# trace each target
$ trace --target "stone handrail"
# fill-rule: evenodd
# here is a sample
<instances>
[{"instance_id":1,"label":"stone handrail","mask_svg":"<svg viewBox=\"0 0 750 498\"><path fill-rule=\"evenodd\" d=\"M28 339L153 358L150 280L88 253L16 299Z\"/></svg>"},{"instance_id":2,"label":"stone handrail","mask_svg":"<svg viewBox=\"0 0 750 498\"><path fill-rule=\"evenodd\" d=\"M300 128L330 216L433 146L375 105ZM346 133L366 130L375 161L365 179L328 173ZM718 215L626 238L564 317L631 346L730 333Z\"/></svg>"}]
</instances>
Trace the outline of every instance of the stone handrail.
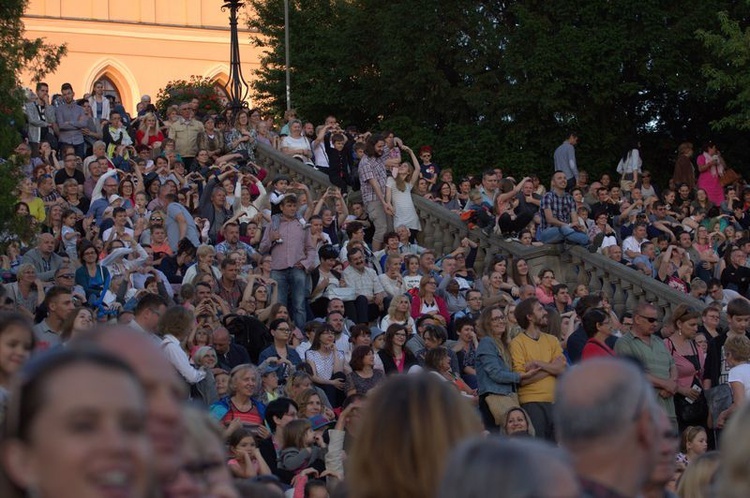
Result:
<instances>
[{"instance_id":1,"label":"stone handrail","mask_svg":"<svg viewBox=\"0 0 750 498\"><path fill-rule=\"evenodd\" d=\"M475 267L478 273L482 273L488 261L496 254L503 254L514 260L522 258L528 262L530 275L535 275L543 268L551 268L560 282L566 283L572 292L578 284L586 284L591 292L602 292L607 295L616 313L621 316L624 311L632 311L639 302L645 301L655 305L661 318L665 321L671 314L671 310L679 304L686 304L700 311L706 306L703 302L691 296L679 292L656 280L613 261L603 255L592 253L579 246L548 245L527 247L515 242L505 240L498 236L487 237L477 229L469 230L467 226L457 215L430 201L415 195L413 200L422 224L420 244L440 254L452 251L465 236L479 244ZM319 196L331 185L326 175L263 144L258 144L256 155L258 164L269 170L270 175L285 174L305 184Z\"/></svg>"}]
</instances>

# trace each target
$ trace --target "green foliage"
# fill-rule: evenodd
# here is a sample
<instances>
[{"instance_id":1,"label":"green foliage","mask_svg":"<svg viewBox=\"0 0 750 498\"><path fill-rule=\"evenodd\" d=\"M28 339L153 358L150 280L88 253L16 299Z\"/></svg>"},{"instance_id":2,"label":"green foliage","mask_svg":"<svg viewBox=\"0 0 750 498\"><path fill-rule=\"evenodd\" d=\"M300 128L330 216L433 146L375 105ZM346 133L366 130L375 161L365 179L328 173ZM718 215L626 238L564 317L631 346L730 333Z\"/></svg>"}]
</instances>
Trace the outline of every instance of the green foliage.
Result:
<instances>
[{"instance_id":1,"label":"green foliage","mask_svg":"<svg viewBox=\"0 0 750 498\"><path fill-rule=\"evenodd\" d=\"M715 58L695 32L708 24L719 10L738 12L745 7L726 0L641 1L629 0L562 2L512 1L396 0L386 3L369 0L310 0L303 3L290 1L291 103L303 117L317 123L330 114L362 128L395 130L410 146L433 145L437 164L464 172L476 172L496 164L515 176L533 172L547 177L552 171L552 153L572 128L580 131L579 165L594 175L613 171L627 144L636 137L641 141L645 167L666 178L671 175L676 146L685 139L700 143L711 138L720 143L729 163L746 158L748 152L732 145L739 138L728 129L718 133L709 123L720 120L731 94L708 87L700 68ZM255 43L265 50L254 86L255 99L280 116L285 106L284 75L284 25L282 0L250 0L257 14L248 24L262 34ZM750 102L750 83L737 86Z\"/></svg>"},{"instance_id":2,"label":"green foliage","mask_svg":"<svg viewBox=\"0 0 750 498\"><path fill-rule=\"evenodd\" d=\"M15 214L15 205L18 201L17 194L17 187L24 176L22 172L22 163L17 156L11 155L9 159L0 164L0 170L4 173L0 174L0 251L4 251L11 241L18 240L31 241L38 228L37 224L30 224L27 218L21 218Z\"/></svg>"},{"instance_id":3,"label":"green foliage","mask_svg":"<svg viewBox=\"0 0 750 498\"><path fill-rule=\"evenodd\" d=\"M698 31L698 36L714 55L713 59L702 66L702 73L706 77L708 88L718 93L726 94L730 96L725 108L729 114L725 115L711 123L715 130L724 130L729 129L746 130L750 129L750 28L742 26L741 22L730 17L729 12L723 11L718 14L719 27L718 32L702 29Z\"/></svg>"},{"instance_id":4,"label":"green foliage","mask_svg":"<svg viewBox=\"0 0 750 498\"><path fill-rule=\"evenodd\" d=\"M221 98L214 87L213 83L210 79L194 75L188 81L184 80L177 80L171 81L163 88L158 91L155 106L162 116L166 116L166 112L169 107L173 105L178 105L184 102L189 102L196 97L199 101L199 108L202 113L207 114L217 114L224 110L224 105Z\"/></svg>"},{"instance_id":5,"label":"green foliage","mask_svg":"<svg viewBox=\"0 0 750 498\"><path fill-rule=\"evenodd\" d=\"M21 71L26 70L30 71L34 82L41 81L45 75L55 71L66 51L65 45L55 46L46 43L41 38L30 40L24 37L24 27L21 19L28 0L2 0L0 7L0 158L8 158L21 140L21 131L25 123L23 112L23 105L26 101L25 94L21 87ZM14 157L0 165L0 233L4 239L10 234L24 237L33 231L33 227L14 216L13 207L17 201L16 188L22 175L21 166ZM0 239L0 247L7 241Z\"/></svg>"},{"instance_id":6,"label":"green foliage","mask_svg":"<svg viewBox=\"0 0 750 498\"><path fill-rule=\"evenodd\" d=\"M40 38L31 40L24 38L24 28L21 18L28 0L3 0L0 4L0 62L0 122L0 157L7 157L20 141L20 131L24 123L22 107L26 100L20 84L20 72L25 69L30 71L35 82L40 81L45 75L55 71L61 59L66 53L66 45L54 46L46 43ZM9 191L2 190L1 196ZM5 199L0 197L0 204Z\"/></svg>"}]
</instances>

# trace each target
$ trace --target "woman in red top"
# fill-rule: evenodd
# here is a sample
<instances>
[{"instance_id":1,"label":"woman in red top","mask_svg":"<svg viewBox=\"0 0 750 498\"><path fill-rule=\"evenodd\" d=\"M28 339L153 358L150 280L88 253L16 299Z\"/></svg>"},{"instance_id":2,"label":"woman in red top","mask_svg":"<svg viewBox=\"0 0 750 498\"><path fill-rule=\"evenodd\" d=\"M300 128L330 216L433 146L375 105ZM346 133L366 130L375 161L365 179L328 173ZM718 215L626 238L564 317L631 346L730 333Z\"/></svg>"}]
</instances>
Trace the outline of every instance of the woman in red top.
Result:
<instances>
[{"instance_id":1,"label":"woman in red top","mask_svg":"<svg viewBox=\"0 0 750 498\"><path fill-rule=\"evenodd\" d=\"M152 113L146 113L141 120L139 128L136 133L136 145L143 146L147 146L151 148L156 147L161 147L164 137L163 133L160 131L156 116Z\"/></svg>"},{"instance_id":2,"label":"woman in red top","mask_svg":"<svg viewBox=\"0 0 750 498\"><path fill-rule=\"evenodd\" d=\"M411 303L411 316L415 319L425 314L436 315L440 315L444 320L444 325L450 322L450 316L445 301L436 294L437 288L437 283L436 278L430 275L425 275L420 281L418 295L413 297Z\"/></svg>"},{"instance_id":3,"label":"woman in red top","mask_svg":"<svg viewBox=\"0 0 750 498\"><path fill-rule=\"evenodd\" d=\"M598 308L592 308L583 315L582 324L584 330L589 338L584 347L582 354L582 360L599 356L615 356L615 352L606 344L606 340L612 333L610 323L610 318L606 312Z\"/></svg>"}]
</instances>

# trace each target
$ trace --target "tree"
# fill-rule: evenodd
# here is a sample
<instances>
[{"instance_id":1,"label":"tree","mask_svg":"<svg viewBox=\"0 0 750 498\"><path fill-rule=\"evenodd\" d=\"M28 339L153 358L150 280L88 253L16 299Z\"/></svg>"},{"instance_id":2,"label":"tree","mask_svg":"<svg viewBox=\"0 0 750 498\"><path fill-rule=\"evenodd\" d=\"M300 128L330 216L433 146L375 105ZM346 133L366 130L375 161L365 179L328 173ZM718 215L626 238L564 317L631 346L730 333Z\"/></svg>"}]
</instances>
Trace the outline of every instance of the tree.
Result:
<instances>
[{"instance_id":1,"label":"tree","mask_svg":"<svg viewBox=\"0 0 750 498\"><path fill-rule=\"evenodd\" d=\"M0 93L3 97L0 101L0 157L7 157L20 141L20 130L23 124L22 107L26 100L20 84L20 73L25 69L30 71L35 82L40 81L45 75L55 71L66 51L65 45L55 46L46 43L40 38L29 40L24 37L24 28L21 18L29 0L4 0L0 5L0 77Z\"/></svg>"},{"instance_id":2,"label":"tree","mask_svg":"<svg viewBox=\"0 0 750 498\"><path fill-rule=\"evenodd\" d=\"M725 109L729 113L710 123L716 131L721 130L733 129L747 131L750 127L750 29L747 18L741 20L732 18L726 10L717 14L719 25L718 32L704 29L698 30L698 36L714 56L710 61L703 65L702 72L707 80L708 88L716 92L729 95Z\"/></svg>"},{"instance_id":3,"label":"tree","mask_svg":"<svg viewBox=\"0 0 750 498\"><path fill-rule=\"evenodd\" d=\"M292 99L300 114L318 123L330 112L345 122L376 129L392 126L411 144L432 143L438 163L471 173L496 164L517 177L530 172L547 176L552 172L552 152L573 128L580 132L579 163L592 173L612 172L628 141L640 137L646 167L666 176L671 174L675 148L680 141L735 140L735 135L713 131L708 123L721 117L726 96L706 88L705 79L698 69L714 56L695 34L721 7L737 10L735 3L724 0L643 2L632 0L583 0L565 3L528 0L493 0L466 2L451 0L397 0L387 3L370 0L290 2ZM254 88L267 109L280 113L284 106L283 0L251 0L257 15L249 24L263 35L256 43L266 49Z\"/></svg>"},{"instance_id":4,"label":"tree","mask_svg":"<svg viewBox=\"0 0 750 498\"><path fill-rule=\"evenodd\" d=\"M21 18L28 0L3 0L0 4L0 78L0 152L0 158L11 158L1 166L3 173L0 177L0 232L5 240L6 234L17 234L28 229L28 225L22 225L15 216L14 207L16 201L15 190L21 175L20 165L12 153L21 140L21 133L24 122L22 107L26 100L26 95L21 87L20 76L23 69L31 71L34 81L40 81L47 74L55 70L66 51L66 47L46 44L43 39L27 40L24 36L24 28Z\"/></svg>"}]
</instances>

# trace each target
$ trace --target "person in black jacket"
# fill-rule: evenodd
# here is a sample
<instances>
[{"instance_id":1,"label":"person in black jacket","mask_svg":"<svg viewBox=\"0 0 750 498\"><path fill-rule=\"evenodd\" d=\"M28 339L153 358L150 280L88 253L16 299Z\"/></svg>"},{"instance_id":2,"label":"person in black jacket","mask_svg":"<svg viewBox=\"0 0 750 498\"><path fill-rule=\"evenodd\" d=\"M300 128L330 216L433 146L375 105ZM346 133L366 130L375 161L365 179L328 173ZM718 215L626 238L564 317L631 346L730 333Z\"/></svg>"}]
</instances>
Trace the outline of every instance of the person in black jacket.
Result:
<instances>
[{"instance_id":1,"label":"person in black jacket","mask_svg":"<svg viewBox=\"0 0 750 498\"><path fill-rule=\"evenodd\" d=\"M407 373L412 366L419 365L416 356L404 347L409 333L407 327L399 324L391 324L386 331L384 348L378 352L383 364L386 375L402 373Z\"/></svg>"}]
</instances>

